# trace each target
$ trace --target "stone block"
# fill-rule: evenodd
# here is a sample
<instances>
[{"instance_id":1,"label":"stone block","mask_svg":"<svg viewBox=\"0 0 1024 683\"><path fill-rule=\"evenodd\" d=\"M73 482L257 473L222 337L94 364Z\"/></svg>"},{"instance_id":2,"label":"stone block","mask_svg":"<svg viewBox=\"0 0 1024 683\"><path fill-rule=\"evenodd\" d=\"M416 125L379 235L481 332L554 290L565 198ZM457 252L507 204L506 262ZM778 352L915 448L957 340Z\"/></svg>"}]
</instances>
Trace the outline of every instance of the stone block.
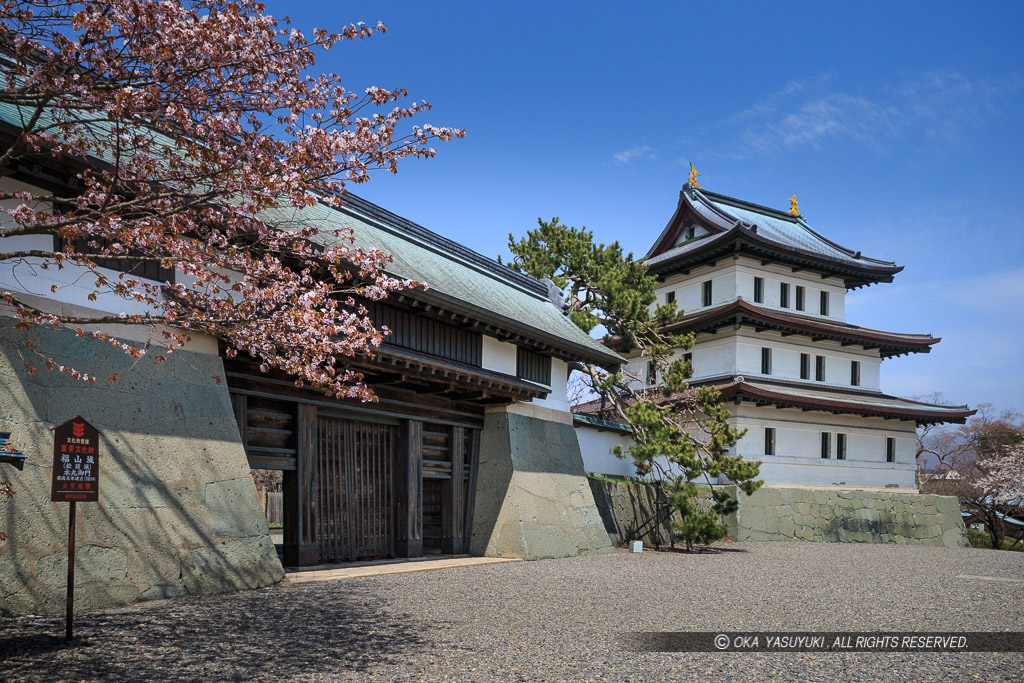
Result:
<instances>
[{"instance_id":1,"label":"stone block","mask_svg":"<svg viewBox=\"0 0 1024 683\"><path fill-rule=\"evenodd\" d=\"M139 595L139 599L144 601L151 600L156 600L183 597L188 595L188 590L183 586L176 585L166 586L156 585L148 588Z\"/></svg>"},{"instance_id":2,"label":"stone block","mask_svg":"<svg viewBox=\"0 0 1024 683\"><path fill-rule=\"evenodd\" d=\"M66 608L66 579L65 584L59 587L35 585L21 590L5 597L0 604L0 613L4 616L16 616L28 614L50 614L63 612Z\"/></svg>"},{"instance_id":3,"label":"stone block","mask_svg":"<svg viewBox=\"0 0 1024 683\"><path fill-rule=\"evenodd\" d=\"M243 537L269 534L266 518L259 507L254 486L248 476L243 479L238 479L209 483L206 487L206 508L218 534L223 537Z\"/></svg>"},{"instance_id":4,"label":"stone block","mask_svg":"<svg viewBox=\"0 0 1024 683\"><path fill-rule=\"evenodd\" d=\"M181 584L181 552L176 548L158 545L148 545L130 549L127 553L127 581L143 588L143 593L151 586L169 586Z\"/></svg>"},{"instance_id":5,"label":"stone block","mask_svg":"<svg viewBox=\"0 0 1024 683\"><path fill-rule=\"evenodd\" d=\"M780 517L778 520L778 525L779 533L788 538L792 538L795 537L795 524L791 517Z\"/></svg>"},{"instance_id":6,"label":"stone block","mask_svg":"<svg viewBox=\"0 0 1024 683\"><path fill-rule=\"evenodd\" d=\"M560 557L606 551L612 547L606 529L617 526L611 510L607 508L603 515L597 510L593 490L587 481L575 431L569 424L501 411L486 413L482 435L471 550L475 554L529 558ZM612 494L614 509L621 510L634 503Z\"/></svg>"},{"instance_id":7,"label":"stone block","mask_svg":"<svg viewBox=\"0 0 1024 683\"><path fill-rule=\"evenodd\" d=\"M127 559L125 550L118 548L109 548L91 545L82 545L75 548L75 585L97 582L105 583L125 581L127 572ZM66 585L67 578L68 555L66 549L44 555L35 562L35 577L38 582L45 585Z\"/></svg>"},{"instance_id":8,"label":"stone block","mask_svg":"<svg viewBox=\"0 0 1024 683\"><path fill-rule=\"evenodd\" d=\"M284 577L283 567L277 559L273 543L268 536L227 541L194 549L182 562L182 575L185 588L193 595L203 595L261 587L280 582Z\"/></svg>"},{"instance_id":9,"label":"stone block","mask_svg":"<svg viewBox=\"0 0 1024 683\"><path fill-rule=\"evenodd\" d=\"M91 586L85 591L75 593L75 611L91 610L102 608L122 606L131 604L139 600L140 594L138 587L126 584L120 585L105 585Z\"/></svg>"},{"instance_id":10,"label":"stone block","mask_svg":"<svg viewBox=\"0 0 1024 683\"><path fill-rule=\"evenodd\" d=\"M103 507L110 509L123 508L157 508L166 506L166 497L162 480L157 474L150 470L128 470L105 472L101 469L100 490L100 501Z\"/></svg>"},{"instance_id":11,"label":"stone block","mask_svg":"<svg viewBox=\"0 0 1024 683\"><path fill-rule=\"evenodd\" d=\"M31 560L17 553L11 552L0 554L0 598L4 598L23 589L32 577Z\"/></svg>"},{"instance_id":12,"label":"stone block","mask_svg":"<svg viewBox=\"0 0 1024 683\"><path fill-rule=\"evenodd\" d=\"M150 508L108 508L92 505L83 505L78 508L80 513L79 524L79 537L88 543L105 546L116 546L125 548L148 543L152 541L151 522L155 511Z\"/></svg>"}]
</instances>

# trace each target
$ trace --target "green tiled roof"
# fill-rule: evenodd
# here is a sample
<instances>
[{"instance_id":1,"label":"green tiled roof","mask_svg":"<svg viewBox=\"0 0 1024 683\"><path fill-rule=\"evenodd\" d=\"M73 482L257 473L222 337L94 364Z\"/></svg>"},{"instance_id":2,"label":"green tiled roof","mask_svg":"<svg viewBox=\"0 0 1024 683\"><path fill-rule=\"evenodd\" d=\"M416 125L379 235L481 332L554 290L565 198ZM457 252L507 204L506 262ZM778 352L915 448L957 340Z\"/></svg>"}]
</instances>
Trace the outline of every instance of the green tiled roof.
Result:
<instances>
[{"instance_id":1,"label":"green tiled roof","mask_svg":"<svg viewBox=\"0 0 1024 683\"><path fill-rule=\"evenodd\" d=\"M267 212L266 219L312 225L320 229L324 244L330 244L334 230L351 227L356 244L364 249L374 248L391 253L393 261L387 270L393 276L427 283L430 289L415 291L415 298L436 304L532 340L542 342L560 351L559 355L606 365L619 365L624 360L579 329L551 303L546 294L546 286L473 251L379 207L361 198L348 194L340 211L322 204L296 212Z\"/></svg>"}]
</instances>

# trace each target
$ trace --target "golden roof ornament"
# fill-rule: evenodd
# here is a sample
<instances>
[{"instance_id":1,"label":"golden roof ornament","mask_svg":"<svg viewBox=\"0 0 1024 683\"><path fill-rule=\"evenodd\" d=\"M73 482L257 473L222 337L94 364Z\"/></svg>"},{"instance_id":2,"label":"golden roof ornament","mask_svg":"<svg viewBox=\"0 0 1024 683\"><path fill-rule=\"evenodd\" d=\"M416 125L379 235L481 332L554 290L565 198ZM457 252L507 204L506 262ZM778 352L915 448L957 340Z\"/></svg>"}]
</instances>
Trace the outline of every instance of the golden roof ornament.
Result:
<instances>
[{"instance_id":1,"label":"golden roof ornament","mask_svg":"<svg viewBox=\"0 0 1024 683\"><path fill-rule=\"evenodd\" d=\"M801 215L798 206L797 198L796 192L789 200L791 206L787 213L791 215L799 217Z\"/></svg>"},{"instance_id":2,"label":"golden roof ornament","mask_svg":"<svg viewBox=\"0 0 1024 683\"><path fill-rule=\"evenodd\" d=\"M695 168L691 161L690 166L690 171L689 175L688 182L691 187L695 189L703 189L697 182L696 178L701 175Z\"/></svg>"}]
</instances>

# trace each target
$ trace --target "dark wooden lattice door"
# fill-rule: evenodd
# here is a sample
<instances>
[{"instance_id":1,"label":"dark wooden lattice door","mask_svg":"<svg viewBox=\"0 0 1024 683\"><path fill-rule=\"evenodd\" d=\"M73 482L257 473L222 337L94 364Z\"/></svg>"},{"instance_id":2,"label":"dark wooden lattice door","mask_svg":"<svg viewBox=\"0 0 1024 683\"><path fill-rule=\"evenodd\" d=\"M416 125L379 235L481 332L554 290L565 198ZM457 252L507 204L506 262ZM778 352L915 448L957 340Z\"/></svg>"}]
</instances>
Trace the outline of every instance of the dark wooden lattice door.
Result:
<instances>
[{"instance_id":1,"label":"dark wooden lattice door","mask_svg":"<svg viewBox=\"0 0 1024 683\"><path fill-rule=\"evenodd\" d=\"M316 535L322 563L395 556L395 517L394 452L397 435L395 426L320 415L317 419L317 492L315 521Z\"/></svg>"}]
</instances>

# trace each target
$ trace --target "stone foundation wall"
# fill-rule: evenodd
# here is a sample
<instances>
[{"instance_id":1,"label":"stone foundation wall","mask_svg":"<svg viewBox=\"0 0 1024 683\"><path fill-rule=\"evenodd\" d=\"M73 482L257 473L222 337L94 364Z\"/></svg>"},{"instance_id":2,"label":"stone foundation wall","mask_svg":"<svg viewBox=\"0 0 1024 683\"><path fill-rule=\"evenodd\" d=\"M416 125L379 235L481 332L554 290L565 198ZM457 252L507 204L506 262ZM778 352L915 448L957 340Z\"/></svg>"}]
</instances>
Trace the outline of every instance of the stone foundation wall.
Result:
<instances>
[{"instance_id":1,"label":"stone foundation wall","mask_svg":"<svg viewBox=\"0 0 1024 683\"><path fill-rule=\"evenodd\" d=\"M738 511L729 517L730 537L739 541L804 540L826 542L892 543L953 547L967 547L967 538L957 499L952 497L898 492L770 487L764 486L751 497L741 493Z\"/></svg>"},{"instance_id":2,"label":"stone foundation wall","mask_svg":"<svg viewBox=\"0 0 1024 683\"><path fill-rule=\"evenodd\" d=\"M670 545L672 538L671 521L679 519L679 512L673 512L669 518L660 513L658 520L654 520L656 508L663 506L664 498L655 487L638 482L614 481L590 477L589 483L608 535L616 545L623 545L635 540L642 540L646 546ZM709 493L702 493L696 504L701 511L710 507L712 501Z\"/></svg>"},{"instance_id":3,"label":"stone foundation wall","mask_svg":"<svg viewBox=\"0 0 1024 683\"><path fill-rule=\"evenodd\" d=\"M569 418L564 421L542 418L533 414L516 414L516 405L505 409L490 409L486 415L481 440L470 552L475 555L535 559L563 557L610 551L612 547L588 484L576 435L567 413L548 412L553 419L563 414Z\"/></svg>"},{"instance_id":4,"label":"stone foundation wall","mask_svg":"<svg viewBox=\"0 0 1024 683\"><path fill-rule=\"evenodd\" d=\"M99 502L78 504L75 607L80 610L128 604L140 600L222 592L270 585L283 579L283 572L258 503L237 429L220 359L213 355L185 352L172 354L164 364L145 357L137 363L109 346L77 338L68 331L40 331L34 336L42 352L62 364L88 370L103 378L117 372L122 380L109 384L101 379L94 387L52 370L29 376L15 349L3 341L17 335L6 321L0 321L0 429L11 432L11 443L28 457L23 472L0 463L0 479L11 480L16 496L0 501L0 527L9 537L0 547L0 612L9 615L59 612L64 610L67 560L68 504L49 502L53 442L50 428L79 413L101 431Z\"/></svg>"},{"instance_id":5,"label":"stone foundation wall","mask_svg":"<svg viewBox=\"0 0 1024 683\"><path fill-rule=\"evenodd\" d=\"M957 499L951 497L900 492L770 487L764 486L751 496L741 493L737 512L725 518L730 528L729 537L737 541L806 541L913 544L952 547L967 547L967 538ZM623 544L633 540L643 540L646 545L668 544L670 529L668 519L657 525L640 526L651 517L658 495L655 489L638 482L592 480L590 484L607 532L615 543ZM724 487L735 497L736 487ZM708 506L711 500L708 494L703 499Z\"/></svg>"}]
</instances>

